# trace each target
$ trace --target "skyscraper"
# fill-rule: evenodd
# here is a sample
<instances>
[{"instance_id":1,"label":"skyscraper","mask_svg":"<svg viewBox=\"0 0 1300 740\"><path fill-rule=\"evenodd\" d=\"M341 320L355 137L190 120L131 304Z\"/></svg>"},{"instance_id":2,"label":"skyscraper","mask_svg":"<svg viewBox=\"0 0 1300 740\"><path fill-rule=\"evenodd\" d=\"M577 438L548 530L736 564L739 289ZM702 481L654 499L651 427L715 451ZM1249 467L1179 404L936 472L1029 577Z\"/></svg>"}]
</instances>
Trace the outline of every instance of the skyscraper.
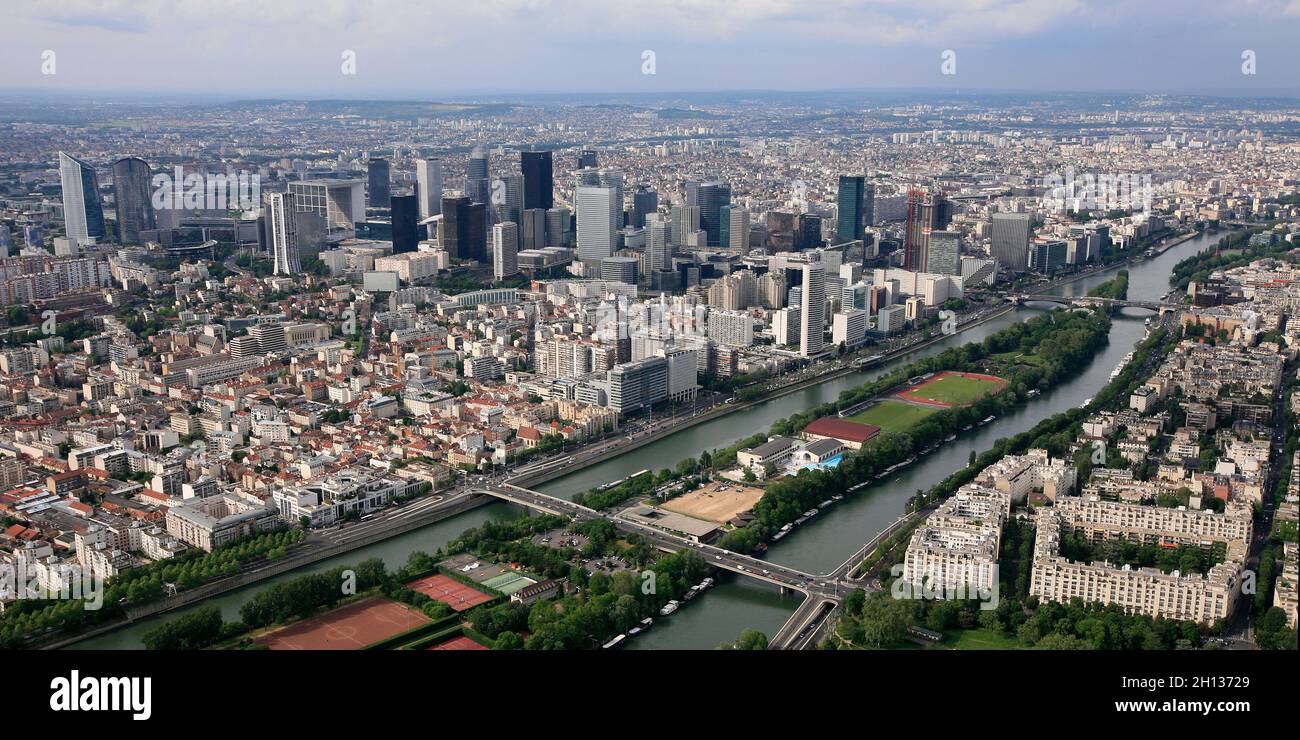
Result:
<instances>
[{"instance_id":1,"label":"skyscraper","mask_svg":"<svg viewBox=\"0 0 1300 740\"><path fill-rule=\"evenodd\" d=\"M743 254L747 252L750 221L750 215L749 210L729 205L722 208L720 214L720 230L719 247L738 254Z\"/></svg>"},{"instance_id":2,"label":"skyscraper","mask_svg":"<svg viewBox=\"0 0 1300 740\"><path fill-rule=\"evenodd\" d=\"M441 161L436 158L428 158L416 160L416 172L419 201L419 212L420 220L424 220L441 212L441 203L443 186Z\"/></svg>"},{"instance_id":3,"label":"skyscraper","mask_svg":"<svg viewBox=\"0 0 1300 740\"><path fill-rule=\"evenodd\" d=\"M553 207L553 168L551 151L541 151L539 152L521 152L521 168L523 179L523 208L528 209L540 208L545 209Z\"/></svg>"},{"instance_id":4,"label":"skyscraper","mask_svg":"<svg viewBox=\"0 0 1300 740\"><path fill-rule=\"evenodd\" d=\"M581 151L578 158L578 169L593 168L598 168L598 159L597 152L593 150L587 149Z\"/></svg>"},{"instance_id":5,"label":"skyscraper","mask_svg":"<svg viewBox=\"0 0 1300 740\"><path fill-rule=\"evenodd\" d=\"M490 199L489 166L489 153L481 146L475 146L469 157L467 170L466 189L466 194L472 202L483 203L488 203Z\"/></svg>"},{"instance_id":6,"label":"skyscraper","mask_svg":"<svg viewBox=\"0 0 1300 740\"><path fill-rule=\"evenodd\" d=\"M519 233L520 249L540 249L546 247L546 217L547 211L543 209L526 209L523 213Z\"/></svg>"},{"instance_id":7,"label":"skyscraper","mask_svg":"<svg viewBox=\"0 0 1300 740\"><path fill-rule=\"evenodd\" d=\"M658 208L658 193L653 189L641 185L633 194L633 207L630 225L639 228L645 227L646 217L657 212Z\"/></svg>"},{"instance_id":8,"label":"skyscraper","mask_svg":"<svg viewBox=\"0 0 1300 740\"><path fill-rule=\"evenodd\" d=\"M157 221L151 198L151 171L149 166L143 159L131 157L118 160L113 166L113 186L118 230L121 241L128 243L140 243L140 231L157 229Z\"/></svg>"},{"instance_id":9,"label":"skyscraper","mask_svg":"<svg viewBox=\"0 0 1300 740\"><path fill-rule=\"evenodd\" d=\"M492 238L493 270L494 278L499 281L517 274L518 231L515 222L501 222L493 226Z\"/></svg>"},{"instance_id":10,"label":"skyscraper","mask_svg":"<svg viewBox=\"0 0 1300 740\"><path fill-rule=\"evenodd\" d=\"M546 246L555 247L570 248L573 240L572 212L567 208L559 207L546 210Z\"/></svg>"},{"instance_id":11,"label":"skyscraper","mask_svg":"<svg viewBox=\"0 0 1300 740\"><path fill-rule=\"evenodd\" d=\"M487 203L475 202L468 205L467 212L466 241L463 245L462 257L482 263L487 263L491 255L488 247L489 223L489 208Z\"/></svg>"},{"instance_id":12,"label":"skyscraper","mask_svg":"<svg viewBox=\"0 0 1300 740\"><path fill-rule=\"evenodd\" d=\"M961 275L960 232L955 231L937 230L929 233L927 262L924 268L925 272L949 275Z\"/></svg>"},{"instance_id":13,"label":"skyscraper","mask_svg":"<svg viewBox=\"0 0 1300 740\"><path fill-rule=\"evenodd\" d=\"M908 212L905 237L904 269L916 271L925 270L928 263L929 238L932 231L945 229L951 220L953 211L953 204L941 194L925 194L914 188L908 195Z\"/></svg>"},{"instance_id":14,"label":"skyscraper","mask_svg":"<svg viewBox=\"0 0 1300 740\"><path fill-rule=\"evenodd\" d=\"M522 175L505 175L493 182L493 195L492 202L496 222L512 222L517 225L522 222L522 213L525 207L526 187L526 177Z\"/></svg>"},{"instance_id":15,"label":"skyscraper","mask_svg":"<svg viewBox=\"0 0 1300 740\"><path fill-rule=\"evenodd\" d=\"M406 195L394 195L390 197L390 209L392 229L393 253L413 252L417 250L419 239L419 225L417 196L413 194Z\"/></svg>"},{"instance_id":16,"label":"skyscraper","mask_svg":"<svg viewBox=\"0 0 1300 740\"><path fill-rule=\"evenodd\" d=\"M837 206L838 211L836 235L838 244L865 238L865 229L866 185L864 176L843 176L839 176Z\"/></svg>"},{"instance_id":17,"label":"skyscraper","mask_svg":"<svg viewBox=\"0 0 1300 740\"><path fill-rule=\"evenodd\" d=\"M994 213L992 217L992 255L1002 269L1012 273L1026 272L1028 264L1031 229L1030 215L1026 213Z\"/></svg>"},{"instance_id":18,"label":"skyscraper","mask_svg":"<svg viewBox=\"0 0 1300 740\"><path fill-rule=\"evenodd\" d=\"M611 256L615 248L619 217L622 213L619 207L618 192L613 186L592 186L588 185L579 187L577 193L577 238L578 258L585 262L599 263L601 259Z\"/></svg>"},{"instance_id":19,"label":"skyscraper","mask_svg":"<svg viewBox=\"0 0 1300 740\"><path fill-rule=\"evenodd\" d=\"M59 164L65 223L67 236L81 244L105 237L106 233L102 203L99 196L97 175L93 167L84 161L60 151Z\"/></svg>"},{"instance_id":20,"label":"skyscraper","mask_svg":"<svg viewBox=\"0 0 1300 740\"><path fill-rule=\"evenodd\" d=\"M381 208L389 206L391 194L390 187L390 169L389 162L382 158L370 158L367 165L368 181L368 202L370 207Z\"/></svg>"},{"instance_id":21,"label":"skyscraper","mask_svg":"<svg viewBox=\"0 0 1300 740\"><path fill-rule=\"evenodd\" d=\"M468 229L470 216L469 210L470 202L469 196L459 195L443 197L441 204L442 219L440 229L440 243L451 258L467 258L469 235Z\"/></svg>"},{"instance_id":22,"label":"skyscraper","mask_svg":"<svg viewBox=\"0 0 1300 740\"><path fill-rule=\"evenodd\" d=\"M803 265L803 279L800 297L801 326L800 337L800 355L806 357L818 354L824 349L825 307L825 267L819 262L812 262Z\"/></svg>"},{"instance_id":23,"label":"skyscraper","mask_svg":"<svg viewBox=\"0 0 1300 740\"><path fill-rule=\"evenodd\" d=\"M700 211L700 228L706 232L708 246L719 246L721 234L721 209L731 204L731 185L718 181L703 184L699 186L698 195Z\"/></svg>"},{"instance_id":24,"label":"skyscraper","mask_svg":"<svg viewBox=\"0 0 1300 740\"><path fill-rule=\"evenodd\" d=\"M647 234L646 247L646 269L648 273L669 269L672 251L671 244L671 226L668 221L657 218L646 223Z\"/></svg>"},{"instance_id":25,"label":"skyscraper","mask_svg":"<svg viewBox=\"0 0 1300 740\"><path fill-rule=\"evenodd\" d=\"M274 274L294 275L301 272L297 242L295 218L292 196L286 193L274 193L269 196L267 220L272 239L272 247L274 267Z\"/></svg>"}]
</instances>

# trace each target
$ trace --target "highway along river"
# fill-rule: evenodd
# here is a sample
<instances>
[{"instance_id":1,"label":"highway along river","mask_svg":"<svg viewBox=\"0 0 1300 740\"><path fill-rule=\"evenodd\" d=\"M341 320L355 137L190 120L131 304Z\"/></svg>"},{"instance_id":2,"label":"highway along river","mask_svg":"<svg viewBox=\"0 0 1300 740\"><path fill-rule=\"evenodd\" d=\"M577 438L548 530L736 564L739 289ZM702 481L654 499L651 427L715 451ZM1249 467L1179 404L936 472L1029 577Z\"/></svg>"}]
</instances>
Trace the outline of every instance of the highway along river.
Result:
<instances>
[{"instance_id":1,"label":"highway along river","mask_svg":"<svg viewBox=\"0 0 1300 740\"><path fill-rule=\"evenodd\" d=\"M770 547L768 559L811 572L830 571L901 514L906 501L917 489L926 489L968 462L969 452L987 450L997 438L1017 434L1057 411L1082 404L1108 381L1112 369L1144 334L1147 312L1136 310L1116 315L1107 349L1073 380L1037 398L1018 411L960 436L893 478L842 501ZM542 492L571 499L574 494L645 469L658 470L705 450L726 446L800 410L834 399L842 391L884 374L890 367L983 338L1015 322L1052 308L1052 304L1031 304L897 360L887 366L831 380L682 431L635 450L539 486ZM707 649L734 639L743 628L756 628L772 636L801 600L751 580L722 573L718 586L630 642L630 648ZM489 520L522 516L523 509L502 503L494 503L405 534L200 602L220 607L226 619L237 619L239 607L256 593L284 579L377 556L393 567L401 565L413 550L434 551L465 530ZM1130 266L1129 298L1155 300L1169 291L1167 281L1175 262L1213 245L1225 232L1189 239L1152 260ZM193 604L72 645L79 649L139 649L143 635L161 623L200 606ZM1080 295L1115 275L1110 270L1055 289L1058 295Z\"/></svg>"}]
</instances>

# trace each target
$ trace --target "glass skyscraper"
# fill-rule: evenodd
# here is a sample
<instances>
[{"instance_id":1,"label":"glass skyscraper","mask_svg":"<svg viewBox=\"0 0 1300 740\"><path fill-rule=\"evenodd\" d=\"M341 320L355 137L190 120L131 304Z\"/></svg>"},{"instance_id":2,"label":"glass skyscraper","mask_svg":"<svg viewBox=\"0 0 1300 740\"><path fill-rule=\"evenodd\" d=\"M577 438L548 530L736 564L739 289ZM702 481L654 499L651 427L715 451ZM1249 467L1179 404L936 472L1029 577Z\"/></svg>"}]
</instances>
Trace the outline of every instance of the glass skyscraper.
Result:
<instances>
[{"instance_id":1,"label":"glass skyscraper","mask_svg":"<svg viewBox=\"0 0 1300 740\"><path fill-rule=\"evenodd\" d=\"M68 237L80 244L87 243L91 238L100 239L106 235L103 207L99 196L97 175L93 167L84 161L59 151L60 175L66 232Z\"/></svg>"},{"instance_id":2,"label":"glass skyscraper","mask_svg":"<svg viewBox=\"0 0 1300 740\"><path fill-rule=\"evenodd\" d=\"M151 170L148 164L142 159L134 157L119 159L113 166L113 187L119 237L123 243L140 243L140 231L157 229L157 220L151 198Z\"/></svg>"}]
</instances>

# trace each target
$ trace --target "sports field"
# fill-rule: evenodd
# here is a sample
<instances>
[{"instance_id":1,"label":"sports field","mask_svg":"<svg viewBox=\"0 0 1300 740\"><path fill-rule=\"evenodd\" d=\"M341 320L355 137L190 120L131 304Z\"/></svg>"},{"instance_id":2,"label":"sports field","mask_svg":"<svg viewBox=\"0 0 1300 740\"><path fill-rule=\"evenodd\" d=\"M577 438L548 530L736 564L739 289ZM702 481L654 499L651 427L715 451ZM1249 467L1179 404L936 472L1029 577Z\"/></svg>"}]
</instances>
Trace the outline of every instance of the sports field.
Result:
<instances>
[{"instance_id":1,"label":"sports field","mask_svg":"<svg viewBox=\"0 0 1300 740\"><path fill-rule=\"evenodd\" d=\"M896 395L910 401L944 407L967 405L1005 386L1007 381L994 376L969 373L945 372Z\"/></svg>"},{"instance_id":2,"label":"sports field","mask_svg":"<svg viewBox=\"0 0 1300 740\"><path fill-rule=\"evenodd\" d=\"M763 489L742 485L728 481L712 482L704 487L674 498L662 505L664 509L689 516L719 523L726 523L739 514L750 510L763 495Z\"/></svg>"},{"instance_id":3,"label":"sports field","mask_svg":"<svg viewBox=\"0 0 1300 740\"><path fill-rule=\"evenodd\" d=\"M468 637L461 635L428 648L428 650L488 650L489 648L476 642Z\"/></svg>"},{"instance_id":4,"label":"sports field","mask_svg":"<svg viewBox=\"0 0 1300 740\"><path fill-rule=\"evenodd\" d=\"M315 617L299 621L254 638L255 642L274 650L356 650L432 621L414 608L382 597L370 597Z\"/></svg>"},{"instance_id":5,"label":"sports field","mask_svg":"<svg viewBox=\"0 0 1300 740\"><path fill-rule=\"evenodd\" d=\"M887 399L873 405L861 412L845 419L846 421L877 426L890 433L898 433L906 431L923 419L938 410L938 406L924 406L891 399Z\"/></svg>"},{"instance_id":6,"label":"sports field","mask_svg":"<svg viewBox=\"0 0 1300 740\"><path fill-rule=\"evenodd\" d=\"M512 571L507 571L495 577L483 582L483 585L508 595L537 582L533 579Z\"/></svg>"},{"instance_id":7,"label":"sports field","mask_svg":"<svg viewBox=\"0 0 1300 740\"><path fill-rule=\"evenodd\" d=\"M462 611L493 599L490 595L439 573L422 578L407 584L409 588L449 605L456 611Z\"/></svg>"}]
</instances>

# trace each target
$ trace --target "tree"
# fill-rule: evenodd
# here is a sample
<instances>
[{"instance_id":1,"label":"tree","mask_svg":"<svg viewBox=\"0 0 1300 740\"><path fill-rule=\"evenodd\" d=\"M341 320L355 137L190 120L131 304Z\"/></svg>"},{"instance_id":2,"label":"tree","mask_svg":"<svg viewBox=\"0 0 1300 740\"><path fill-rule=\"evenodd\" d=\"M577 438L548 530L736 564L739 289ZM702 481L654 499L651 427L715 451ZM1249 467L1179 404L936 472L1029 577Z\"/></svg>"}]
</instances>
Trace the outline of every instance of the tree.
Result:
<instances>
[{"instance_id":1,"label":"tree","mask_svg":"<svg viewBox=\"0 0 1300 740\"><path fill-rule=\"evenodd\" d=\"M722 643L718 649L739 650L766 650L770 641L764 633L754 629L746 628L739 635L736 641L729 643Z\"/></svg>"},{"instance_id":2,"label":"tree","mask_svg":"<svg viewBox=\"0 0 1300 740\"><path fill-rule=\"evenodd\" d=\"M512 631L504 631L496 638L495 645L495 649L500 650L520 650L524 649L524 643L522 639L519 635Z\"/></svg>"}]
</instances>

